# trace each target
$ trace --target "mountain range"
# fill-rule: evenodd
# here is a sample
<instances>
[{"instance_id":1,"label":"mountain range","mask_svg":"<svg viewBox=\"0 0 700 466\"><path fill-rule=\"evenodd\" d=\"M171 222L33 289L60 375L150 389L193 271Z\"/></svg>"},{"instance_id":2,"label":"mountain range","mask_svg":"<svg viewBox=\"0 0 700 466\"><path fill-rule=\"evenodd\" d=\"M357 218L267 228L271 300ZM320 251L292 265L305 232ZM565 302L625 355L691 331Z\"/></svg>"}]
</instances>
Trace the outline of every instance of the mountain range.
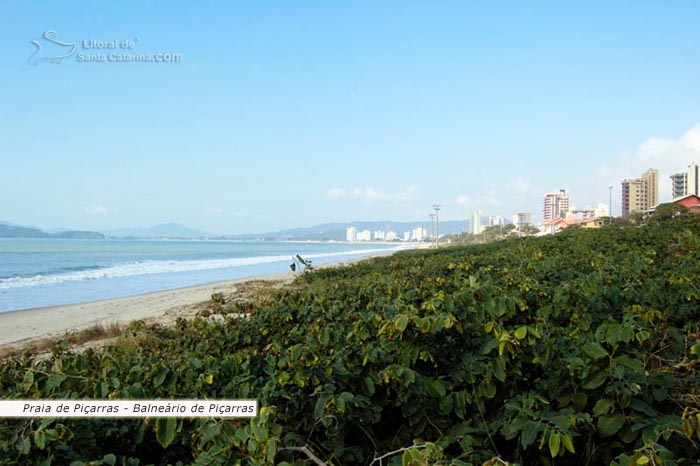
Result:
<instances>
[{"instance_id":1,"label":"mountain range","mask_svg":"<svg viewBox=\"0 0 700 466\"><path fill-rule=\"evenodd\" d=\"M99 232L67 230L53 233L49 233L36 228L21 226L5 222L0 222L0 238L50 238L73 239L106 239L105 235Z\"/></svg>"},{"instance_id":2,"label":"mountain range","mask_svg":"<svg viewBox=\"0 0 700 466\"><path fill-rule=\"evenodd\" d=\"M177 223L164 223L145 228L124 228L104 231L105 234L111 237L132 238L209 238L213 236L209 233L201 230L194 229Z\"/></svg>"},{"instance_id":3,"label":"mountain range","mask_svg":"<svg viewBox=\"0 0 700 466\"><path fill-rule=\"evenodd\" d=\"M403 233L421 227L431 234L431 221L396 222L392 221L353 221L355 222L327 223L309 227L288 229L273 232L249 234L229 235L222 237L226 239L289 240L346 240L346 228L355 227L358 231L367 230L372 232L379 231L394 231L403 239ZM440 221L440 235L457 233L469 231L469 219L460 221Z\"/></svg>"},{"instance_id":4,"label":"mountain range","mask_svg":"<svg viewBox=\"0 0 700 466\"><path fill-rule=\"evenodd\" d=\"M198 238L248 240L298 240L302 241L311 240L330 240L341 241L346 239L346 228L355 227L358 231L367 230L372 232L379 231L394 231L402 239L404 233L422 227L431 235L433 226L430 221L397 222L391 221L354 221L356 222L328 223L308 227L287 229L264 233L256 233L229 235L213 235L201 230L195 229L176 223L164 223L145 228L125 228L109 230L102 232L67 230L55 232L47 232L34 227L21 226L6 222L0 222L0 237L11 238L65 238L88 239L123 238L150 238L189 239ZM460 221L440 221L440 234L453 234L470 231L470 221L465 219Z\"/></svg>"}]
</instances>

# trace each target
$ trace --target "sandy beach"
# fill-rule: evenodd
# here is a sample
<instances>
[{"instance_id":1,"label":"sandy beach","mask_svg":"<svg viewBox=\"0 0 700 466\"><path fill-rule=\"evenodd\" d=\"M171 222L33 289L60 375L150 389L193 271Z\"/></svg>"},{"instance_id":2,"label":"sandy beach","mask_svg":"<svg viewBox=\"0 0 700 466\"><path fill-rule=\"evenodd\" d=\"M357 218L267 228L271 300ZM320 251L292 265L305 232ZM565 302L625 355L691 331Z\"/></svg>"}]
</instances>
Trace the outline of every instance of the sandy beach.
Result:
<instances>
[{"instance_id":1,"label":"sandy beach","mask_svg":"<svg viewBox=\"0 0 700 466\"><path fill-rule=\"evenodd\" d=\"M234 295L248 284L258 281L265 281L271 286L292 282L296 274L291 271L260 275L182 288L104 300L74 304L44 307L4 312L0 313L0 349L18 349L28 345L34 341L63 337L66 333L87 329L96 325L109 326L115 324L124 325L137 320L142 320L167 324L174 322L179 317L190 317L208 301L213 293L221 293L226 296ZM354 260L324 264L316 268L335 267L375 257L393 254L392 251Z\"/></svg>"},{"instance_id":2,"label":"sandy beach","mask_svg":"<svg viewBox=\"0 0 700 466\"><path fill-rule=\"evenodd\" d=\"M274 282L282 281L289 282L294 278L293 272L284 272L250 277L221 282L118 298L83 303L37 308L0 313L0 348L11 346L20 346L36 339L59 338L67 332L79 331L100 324L104 326L115 324L127 324L136 320L151 320L166 323L173 321L179 316L189 316L193 307L210 300L212 294L217 293L228 295L236 293L238 287L248 282L259 280Z\"/></svg>"}]
</instances>

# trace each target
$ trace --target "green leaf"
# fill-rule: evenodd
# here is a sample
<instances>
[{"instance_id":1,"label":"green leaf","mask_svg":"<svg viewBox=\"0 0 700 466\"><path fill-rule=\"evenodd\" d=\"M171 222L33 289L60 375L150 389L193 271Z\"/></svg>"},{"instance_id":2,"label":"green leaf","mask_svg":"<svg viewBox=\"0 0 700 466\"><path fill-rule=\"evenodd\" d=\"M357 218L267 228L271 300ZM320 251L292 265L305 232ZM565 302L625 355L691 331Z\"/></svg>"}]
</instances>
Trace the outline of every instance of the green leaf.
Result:
<instances>
[{"instance_id":1,"label":"green leaf","mask_svg":"<svg viewBox=\"0 0 700 466\"><path fill-rule=\"evenodd\" d=\"M404 314L400 314L396 319L394 323L394 324L396 328L397 329L402 332L406 329L409 321L408 316Z\"/></svg>"},{"instance_id":2,"label":"green leaf","mask_svg":"<svg viewBox=\"0 0 700 466\"><path fill-rule=\"evenodd\" d=\"M102 460L106 465L113 466L116 464L117 459L115 455L113 454L108 454L103 456Z\"/></svg>"},{"instance_id":3,"label":"green leaf","mask_svg":"<svg viewBox=\"0 0 700 466\"><path fill-rule=\"evenodd\" d=\"M160 368L156 374L153 379L153 387L156 388L163 384L164 381L168 374L169 370L168 368L164 367L160 367Z\"/></svg>"},{"instance_id":4,"label":"green leaf","mask_svg":"<svg viewBox=\"0 0 700 466\"><path fill-rule=\"evenodd\" d=\"M556 432L551 432L548 440L548 444L550 453L553 458L558 455L561 441L560 433Z\"/></svg>"},{"instance_id":5,"label":"green leaf","mask_svg":"<svg viewBox=\"0 0 700 466\"><path fill-rule=\"evenodd\" d=\"M524 427L521 434L521 444L523 449L527 449L536 439L540 429L540 425L533 421L529 421Z\"/></svg>"},{"instance_id":6,"label":"green leaf","mask_svg":"<svg viewBox=\"0 0 700 466\"><path fill-rule=\"evenodd\" d=\"M167 448L175 439L176 435L177 423L177 419L173 417L167 418L158 418L155 423L156 437L157 441L163 448Z\"/></svg>"},{"instance_id":7,"label":"green leaf","mask_svg":"<svg viewBox=\"0 0 700 466\"><path fill-rule=\"evenodd\" d=\"M486 342L482 348L481 353L485 355L488 354L499 345L499 341L496 339L491 339Z\"/></svg>"},{"instance_id":8,"label":"green leaf","mask_svg":"<svg viewBox=\"0 0 700 466\"><path fill-rule=\"evenodd\" d=\"M614 408L615 404L613 400L605 399L599 399L595 405L592 412L594 416L597 416L609 414Z\"/></svg>"},{"instance_id":9,"label":"green leaf","mask_svg":"<svg viewBox=\"0 0 700 466\"><path fill-rule=\"evenodd\" d=\"M39 430L34 433L34 442L37 447L42 450L45 448L46 444L46 436L44 431L43 430Z\"/></svg>"},{"instance_id":10,"label":"green leaf","mask_svg":"<svg viewBox=\"0 0 700 466\"><path fill-rule=\"evenodd\" d=\"M273 439L271 439L267 441L266 447L266 459L268 463L273 464L274 464L274 460L276 455L277 447L276 441Z\"/></svg>"},{"instance_id":11,"label":"green leaf","mask_svg":"<svg viewBox=\"0 0 700 466\"><path fill-rule=\"evenodd\" d=\"M321 396L317 401L315 405L314 412L314 417L318 419L322 417L324 413L326 404L330 398L332 396L328 394Z\"/></svg>"},{"instance_id":12,"label":"green leaf","mask_svg":"<svg viewBox=\"0 0 700 466\"><path fill-rule=\"evenodd\" d=\"M495 378L501 382L504 382L506 378L505 363L501 357L499 357L494 360L493 367L493 374Z\"/></svg>"},{"instance_id":13,"label":"green leaf","mask_svg":"<svg viewBox=\"0 0 700 466\"><path fill-rule=\"evenodd\" d=\"M28 455L31 449L31 443L30 439L26 437L22 437L20 441L19 448L20 455Z\"/></svg>"},{"instance_id":14,"label":"green leaf","mask_svg":"<svg viewBox=\"0 0 700 466\"><path fill-rule=\"evenodd\" d=\"M527 327L523 326L520 326L514 333L515 337L519 340L521 340L525 338L527 334Z\"/></svg>"},{"instance_id":15,"label":"green leaf","mask_svg":"<svg viewBox=\"0 0 700 466\"><path fill-rule=\"evenodd\" d=\"M444 415L448 415L452 410L454 400L450 393L450 395L442 396L439 401L439 412Z\"/></svg>"},{"instance_id":16,"label":"green leaf","mask_svg":"<svg viewBox=\"0 0 700 466\"><path fill-rule=\"evenodd\" d=\"M375 385L373 380L371 377L367 376L362 379L362 389L365 394L369 396L372 396L375 392Z\"/></svg>"},{"instance_id":17,"label":"green leaf","mask_svg":"<svg viewBox=\"0 0 700 466\"><path fill-rule=\"evenodd\" d=\"M607 351L599 343L595 342L590 342L583 345L582 349L585 354L594 360L597 360L608 356Z\"/></svg>"},{"instance_id":18,"label":"green leaf","mask_svg":"<svg viewBox=\"0 0 700 466\"><path fill-rule=\"evenodd\" d=\"M641 400L637 399L632 399L630 402L630 408L638 412L645 414L650 417L655 417L659 414L654 409L645 402Z\"/></svg>"},{"instance_id":19,"label":"green leaf","mask_svg":"<svg viewBox=\"0 0 700 466\"><path fill-rule=\"evenodd\" d=\"M592 376L581 386L585 389L591 390L600 387L607 379L607 374L604 372L600 372Z\"/></svg>"},{"instance_id":20,"label":"green leaf","mask_svg":"<svg viewBox=\"0 0 700 466\"><path fill-rule=\"evenodd\" d=\"M565 448L571 453L575 453L575 452L571 437L569 435L563 434L562 437L562 442Z\"/></svg>"},{"instance_id":21,"label":"green leaf","mask_svg":"<svg viewBox=\"0 0 700 466\"><path fill-rule=\"evenodd\" d=\"M597 423L598 433L603 437L609 437L615 434L623 427L625 423L625 419L624 415L617 413L619 414L608 415L599 417Z\"/></svg>"}]
</instances>

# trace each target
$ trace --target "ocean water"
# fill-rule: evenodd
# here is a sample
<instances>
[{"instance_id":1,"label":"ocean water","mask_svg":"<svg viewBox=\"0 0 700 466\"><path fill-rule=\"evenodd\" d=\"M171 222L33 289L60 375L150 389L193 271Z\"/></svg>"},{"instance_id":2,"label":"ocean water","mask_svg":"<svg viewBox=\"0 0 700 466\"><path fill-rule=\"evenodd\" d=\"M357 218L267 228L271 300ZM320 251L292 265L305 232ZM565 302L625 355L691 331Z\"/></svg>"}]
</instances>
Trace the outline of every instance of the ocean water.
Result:
<instances>
[{"instance_id":1,"label":"ocean water","mask_svg":"<svg viewBox=\"0 0 700 466\"><path fill-rule=\"evenodd\" d=\"M30 308L82 302L126 296L264 274L288 271L293 256L297 254L317 265L330 262L337 262L400 249L400 245L376 244L297 242L260 242L173 240L81 240L59 239L0 239L0 312Z\"/></svg>"}]
</instances>

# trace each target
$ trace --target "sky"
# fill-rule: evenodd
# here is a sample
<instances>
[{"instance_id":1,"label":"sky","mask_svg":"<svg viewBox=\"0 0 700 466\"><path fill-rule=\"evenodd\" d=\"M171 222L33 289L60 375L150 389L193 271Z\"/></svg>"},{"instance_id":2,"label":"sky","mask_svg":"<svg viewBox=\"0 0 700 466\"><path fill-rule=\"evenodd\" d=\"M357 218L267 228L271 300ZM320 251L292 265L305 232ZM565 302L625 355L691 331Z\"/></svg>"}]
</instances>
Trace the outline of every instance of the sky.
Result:
<instances>
[{"instance_id":1,"label":"sky","mask_svg":"<svg viewBox=\"0 0 700 466\"><path fill-rule=\"evenodd\" d=\"M574 206L581 208L608 202L609 186L613 186L613 214L620 214L620 181L639 176L650 167L659 169L661 201L672 197L669 177L700 157L700 2L692 1L484 2L362 1L332 1L86 2L4 1L0 12L0 220L49 229L65 227L100 231L175 222L217 234L260 232L332 222L360 220L426 221L434 203L442 205L441 219L467 219L473 211L510 217L516 211L529 211L540 220L544 193L566 189ZM116 59L147 55L171 60L166 62L123 62Z\"/></svg>"}]
</instances>

